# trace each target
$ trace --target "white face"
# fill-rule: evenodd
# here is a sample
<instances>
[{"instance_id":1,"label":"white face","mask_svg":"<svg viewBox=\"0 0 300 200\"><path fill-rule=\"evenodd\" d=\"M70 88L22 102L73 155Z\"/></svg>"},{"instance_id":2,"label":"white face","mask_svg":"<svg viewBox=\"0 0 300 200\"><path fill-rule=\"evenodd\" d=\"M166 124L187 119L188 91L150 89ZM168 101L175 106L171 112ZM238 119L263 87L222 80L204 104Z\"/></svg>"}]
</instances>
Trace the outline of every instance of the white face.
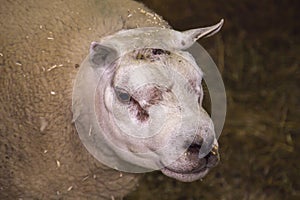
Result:
<instances>
[{"instance_id":1,"label":"white face","mask_svg":"<svg viewBox=\"0 0 300 200\"><path fill-rule=\"evenodd\" d=\"M133 41L130 47L126 42L131 33L122 32L117 37L109 37L101 43L92 43L90 55L83 63L74 87L73 102L74 121L80 137L86 147L97 159L110 167L129 172L142 172L160 169L164 174L182 181L192 181L202 178L210 169L216 165L219 159L213 124L208 115L202 107L203 92L201 87L202 73L200 69L196 64L191 55L178 49L163 47L179 44L186 46L189 41L184 41L179 37L180 42L171 41L154 47L149 47L149 41L157 42L156 38ZM170 33L164 30L157 35L161 36ZM137 38L136 32L133 31L133 38ZM138 33L146 34L139 29ZM153 35L158 34L154 30ZM171 35L175 33L171 31Z\"/></svg>"}]
</instances>

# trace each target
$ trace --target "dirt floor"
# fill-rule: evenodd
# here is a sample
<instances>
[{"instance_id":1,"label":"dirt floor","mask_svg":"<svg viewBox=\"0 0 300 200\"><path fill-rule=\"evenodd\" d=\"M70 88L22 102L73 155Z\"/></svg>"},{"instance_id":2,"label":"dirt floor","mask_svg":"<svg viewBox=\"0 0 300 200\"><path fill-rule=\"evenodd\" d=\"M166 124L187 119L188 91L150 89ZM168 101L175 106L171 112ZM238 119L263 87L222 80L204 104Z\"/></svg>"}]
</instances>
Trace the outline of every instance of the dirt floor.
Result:
<instances>
[{"instance_id":1,"label":"dirt floor","mask_svg":"<svg viewBox=\"0 0 300 200\"><path fill-rule=\"evenodd\" d=\"M202 40L201 43L211 55L221 71L226 88L228 107L225 126L219 141L220 145L221 161L203 180L191 183L182 183L164 176L159 172L148 173L144 176L138 189L124 199L129 200L138 199L173 200L218 199L222 200L231 199L245 200L282 199L295 200L300 198L300 100L299 90L300 80L299 55L300 51L299 38L300 30L299 18L300 1L294 0L281 1L275 0L267 0L255 1L247 0L237 1L231 0L223 1L215 1L191 0L187 1L173 0L141 0L149 7L169 21L172 27L179 30L184 30L213 24L224 18L225 24L220 34L213 37Z\"/></svg>"}]
</instances>

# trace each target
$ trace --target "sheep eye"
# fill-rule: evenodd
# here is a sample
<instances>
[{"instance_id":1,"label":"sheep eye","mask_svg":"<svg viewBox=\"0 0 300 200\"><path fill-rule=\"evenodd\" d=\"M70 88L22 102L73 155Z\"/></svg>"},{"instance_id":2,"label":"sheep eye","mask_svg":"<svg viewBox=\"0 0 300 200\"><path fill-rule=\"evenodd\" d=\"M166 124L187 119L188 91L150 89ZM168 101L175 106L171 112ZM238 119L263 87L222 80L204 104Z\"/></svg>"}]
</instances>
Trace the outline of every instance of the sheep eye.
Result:
<instances>
[{"instance_id":1,"label":"sheep eye","mask_svg":"<svg viewBox=\"0 0 300 200\"><path fill-rule=\"evenodd\" d=\"M116 87L115 90L115 92L119 100L120 101L124 103L125 102L129 102L131 98L131 97L128 92L123 89Z\"/></svg>"}]
</instances>

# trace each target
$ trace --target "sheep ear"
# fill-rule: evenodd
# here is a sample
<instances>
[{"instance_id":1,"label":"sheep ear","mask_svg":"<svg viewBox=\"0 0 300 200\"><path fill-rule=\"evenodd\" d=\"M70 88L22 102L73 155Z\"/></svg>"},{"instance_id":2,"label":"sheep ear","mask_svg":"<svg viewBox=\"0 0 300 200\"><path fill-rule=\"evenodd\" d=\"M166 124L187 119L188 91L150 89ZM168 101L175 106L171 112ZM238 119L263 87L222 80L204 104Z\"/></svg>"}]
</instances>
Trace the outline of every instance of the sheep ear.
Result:
<instances>
[{"instance_id":1,"label":"sheep ear","mask_svg":"<svg viewBox=\"0 0 300 200\"><path fill-rule=\"evenodd\" d=\"M108 47L96 42L92 42L90 48L90 62L93 68L105 67L106 66L110 64L115 60L117 59L118 53L114 48Z\"/></svg>"},{"instance_id":2,"label":"sheep ear","mask_svg":"<svg viewBox=\"0 0 300 200\"><path fill-rule=\"evenodd\" d=\"M189 47L196 41L201 38L209 37L217 33L221 28L225 20L221 19L222 20L218 23L212 26L200 28L188 30L180 33L182 33L182 39L181 44L183 45L182 48L184 48L184 49Z\"/></svg>"}]
</instances>

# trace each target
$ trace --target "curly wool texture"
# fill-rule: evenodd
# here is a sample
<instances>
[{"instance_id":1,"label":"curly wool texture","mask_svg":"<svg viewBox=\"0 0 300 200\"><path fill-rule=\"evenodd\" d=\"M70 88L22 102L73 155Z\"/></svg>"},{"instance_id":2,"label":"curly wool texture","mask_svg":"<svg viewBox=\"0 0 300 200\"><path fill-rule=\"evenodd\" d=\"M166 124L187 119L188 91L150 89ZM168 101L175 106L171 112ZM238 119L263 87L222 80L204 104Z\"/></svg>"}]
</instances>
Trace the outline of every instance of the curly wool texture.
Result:
<instances>
[{"instance_id":1,"label":"curly wool texture","mask_svg":"<svg viewBox=\"0 0 300 200\"><path fill-rule=\"evenodd\" d=\"M87 54L91 42L122 29L146 26L169 26L160 17L149 11L141 4L128 0L106 0L90 1L86 0L66 1L26 0L28 1L5 1L1 3L0 14L0 46L0 113L1 117L0 130L0 199L34 198L43 199L110 199L124 196L136 186L139 175L122 173L104 166L92 157L83 146L72 123L71 98L73 83L80 64Z\"/></svg>"}]
</instances>

